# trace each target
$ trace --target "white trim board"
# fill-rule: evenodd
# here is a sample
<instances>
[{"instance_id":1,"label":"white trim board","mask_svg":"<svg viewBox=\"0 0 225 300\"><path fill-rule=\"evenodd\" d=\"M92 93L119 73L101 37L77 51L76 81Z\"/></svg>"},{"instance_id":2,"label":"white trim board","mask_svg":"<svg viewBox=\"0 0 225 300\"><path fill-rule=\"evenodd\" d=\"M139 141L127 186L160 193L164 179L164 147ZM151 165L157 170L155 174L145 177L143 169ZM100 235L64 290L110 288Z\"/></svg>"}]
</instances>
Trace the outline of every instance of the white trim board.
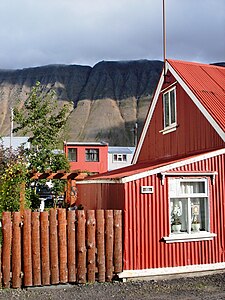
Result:
<instances>
[{"instance_id":1,"label":"white trim board","mask_svg":"<svg viewBox=\"0 0 225 300\"><path fill-rule=\"evenodd\" d=\"M162 86L164 81L164 71L162 71L161 76L158 83L153 99L148 112L144 126L135 152L134 155L132 162L132 164L134 164L136 163L145 138L152 116L156 106L159 95L161 91Z\"/></svg>"},{"instance_id":2,"label":"white trim board","mask_svg":"<svg viewBox=\"0 0 225 300\"><path fill-rule=\"evenodd\" d=\"M189 273L194 272L198 272L213 271L225 269L225 262L221 262L223 263L206 264L198 265L192 265L176 267L156 268L151 269L133 270L126 270L118 274L119 279L120 278L132 278L154 276L158 276L173 275Z\"/></svg>"},{"instance_id":3,"label":"white trim board","mask_svg":"<svg viewBox=\"0 0 225 300\"><path fill-rule=\"evenodd\" d=\"M215 120L209 113L205 108L187 85L169 63L167 60L165 67L167 73L168 69L174 77L195 104L205 117L215 130L216 131L223 141L225 141L225 133ZM163 71L158 84L153 100L147 115L146 119L141 136L136 149L132 163L135 164L137 161L144 141L148 128L154 112L158 99L159 95L162 91L161 90L164 80L164 71Z\"/></svg>"},{"instance_id":4,"label":"white trim board","mask_svg":"<svg viewBox=\"0 0 225 300\"><path fill-rule=\"evenodd\" d=\"M101 179L89 180L77 181L77 184L83 184L104 183L124 183L132 181L146 177L152 175L165 172L172 169L177 168L193 163L220 155L225 154L225 148L222 149L213 151L205 154L201 154L192 158L188 158L184 160L169 164L165 165L164 166L142 172L129 176L118 179ZM176 173L179 175L179 172ZM199 172L200 174L203 172ZM214 171L216 170L211 170Z\"/></svg>"},{"instance_id":5,"label":"white trim board","mask_svg":"<svg viewBox=\"0 0 225 300\"><path fill-rule=\"evenodd\" d=\"M86 180L76 181L76 185L89 184L94 184L98 183L105 184L109 184L109 183L111 184L122 183L121 179L92 179L94 180L89 179L91 180Z\"/></svg>"}]
</instances>

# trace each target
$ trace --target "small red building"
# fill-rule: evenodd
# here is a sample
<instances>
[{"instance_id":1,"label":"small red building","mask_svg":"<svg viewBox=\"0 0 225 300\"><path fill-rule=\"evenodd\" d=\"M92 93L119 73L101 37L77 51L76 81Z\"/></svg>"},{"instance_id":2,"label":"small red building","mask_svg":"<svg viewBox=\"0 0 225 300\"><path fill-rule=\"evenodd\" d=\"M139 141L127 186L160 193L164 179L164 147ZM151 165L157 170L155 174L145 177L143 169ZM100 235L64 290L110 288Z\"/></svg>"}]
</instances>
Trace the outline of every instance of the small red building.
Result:
<instances>
[{"instance_id":1,"label":"small red building","mask_svg":"<svg viewBox=\"0 0 225 300\"><path fill-rule=\"evenodd\" d=\"M76 170L87 171L91 173L100 173L108 171L108 144L103 142L98 143L90 142L84 143L86 142L64 142L64 152L70 163L70 170Z\"/></svg>"},{"instance_id":2,"label":"small red building","mask_svg":"<svg viewBox=\"0 0 225 300\"><path fill-rule=\"evenodd\" d=\"M159 275L187 272L210 270L225 268L225 96L225 68L216 66L180 61L168 60L165 65L165 75L163 71L158 83L133 160L133 165L125 168L94 176L78 183L78 199L86 209L124 209L124 270L120 277Z\"/></svg>"}]
</instances>

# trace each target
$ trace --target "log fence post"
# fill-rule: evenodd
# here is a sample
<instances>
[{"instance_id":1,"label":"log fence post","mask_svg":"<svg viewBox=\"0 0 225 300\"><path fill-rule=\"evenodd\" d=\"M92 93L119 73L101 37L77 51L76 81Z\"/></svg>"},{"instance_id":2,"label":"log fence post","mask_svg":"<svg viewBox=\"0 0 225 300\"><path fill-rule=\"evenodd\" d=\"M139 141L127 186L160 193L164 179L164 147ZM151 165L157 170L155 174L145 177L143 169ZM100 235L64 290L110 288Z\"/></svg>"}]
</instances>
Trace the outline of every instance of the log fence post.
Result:
<instances>
[{"instance_id":1,"label":"log fence post","mask_svg":"<svg viewBox=\"0 0 225 300\"><path fill-rule=\"evenodd\" d=\"M5 288L10 288L10 275L11 255L12 235L11 212L3 212L2 215L2 236L3 240L2 251L2 267L3 287Z\"/></svg>"},{"instance_id":2,"label":"log fence post","mask_svg":"<svg viewBox=\"0 0 225 300\"><path fill-rule=\"evenodd\" d=\"M58 236L59 242L58 240L59 250L59 272L60 282L62 283L66 283L68 280L67 261L67 226L66 213L66 209L58 209Z\"/></svg>"},{"instance_id":3,"label":"log fence post","mask_svg":"<svg viewBox=\"0 0 225 300\"><path fill-rule=\"evenodd\" d=\"M20 288L21 286L21 219L20 212L16 212L12 213L12 287L15 288Z\"/></svg>"},{"instance_id":4,"label":"log fence post","mask_svg":"<svg viewBox=\"0 0 225 300\"><path fill-rule=\"evenodd\" d=\"M98 276L98 281L101 282L105 282L105 227L104 210L96 210L96 238L97 256Z\"/></svg>"},{"instance_id":5,"label":"log fence post","mask_svg":"<svg viewBox=\"0 0 225 300\"><path fill-rule=\"evenodd\" d=\"M41 273L42 281L42 285L50 285L50 264L49 245L49 227L48 212L46 211L40 213L40 217L41 237L41 268L42 272Z\"/></svg>"},{"instance_id":6,"label":"log fence post","mask_svg":"<svg viewBox=\"0 0 225 300\"><path fill-rule=\"evenodd\" d=\"M85 221L86 223L85 216L85 212L82 210L77 210L77 257L77 279L78 283L86 283L86 255L85 230Z\"/></svg>"},{"instance_id":7,"label":"log fence post","mask_svg":"<svg viewBox=\"0 0 225 300\"><path fill-rule=\"evenodd\" d=\"M24 210L23 215L23 225L22 229L23 235L23 247L22 245L23 253L23 267L24 273L23 282L24 286L31 286L33 285L32 278L32 261L31 242L31 210Z\"/></svg>"},{"instance_id":8,"label":"log fence post","mask_svg":"<svg viewBox=\"0 0 225 300\"><path fill-rule=\"evenodd\" d=\"M122 211L120 210L115 210L114 213L114 272L117 273L122 272Z\"/></svg>"},{"instance_id":9,"label":"log fence post","mask_svg":"<svg viewBox=\"0 0 225 300\"><path fill-rule=\"evenodd\" d=\"M31 224L32 250L32 257L33 277L33 285L36 286L40 286L41 284L41 247L40 224L40 212L32 212L31 220Z\"/></svg>"},{"instance_id":10,"label":"log fence post","mask_svg":"<svg viewBox=\"0 0 225 300\"><path fill-rule=\"evenodd\" d=\"M113 245L114 241L113 236L113 211L111 210L106 210L105 213L105 217L106 227L105 231L106 237L106 260L106 281L108 281L108 282L112 280L113 272Z\"/></svg>"},{"instance_id":11,"label":"log fence post","mask_svg":"<svg viewBox=\"0 0 225 300\"><path fill-rule=\"evenodd\" d=\"M58 246L58 227L57 214L57 210L53 208L49 210L49 227L50 249L50 260L51 280L51 284L58 284L59 282L59 265Z\"/></svg>"},{"instance_id":12,"label":"log fence post","mask_svg":"<svg viewBox=\"0 0 225 300\"><path fill-rule=\"evenodd\" d=\"M75 218L75 210L72 210L67 212L67 227L68 247L68 281L71 282L76 282L76 237Z\"/></svg>"},{"instance_id":13,"label":"log fence post","mask_svg":"<svg viewBox=\"0 0 225 300\"><path fill-rule=\"evenodd\" d=\"M95 214L94 210L88 210L87 213L87 274L88 282L95 282L95 274L96 262L95 264L96 256L95 258L96 252L96 246L95 237L96 227Z\"/></svg>"}]
</instances>

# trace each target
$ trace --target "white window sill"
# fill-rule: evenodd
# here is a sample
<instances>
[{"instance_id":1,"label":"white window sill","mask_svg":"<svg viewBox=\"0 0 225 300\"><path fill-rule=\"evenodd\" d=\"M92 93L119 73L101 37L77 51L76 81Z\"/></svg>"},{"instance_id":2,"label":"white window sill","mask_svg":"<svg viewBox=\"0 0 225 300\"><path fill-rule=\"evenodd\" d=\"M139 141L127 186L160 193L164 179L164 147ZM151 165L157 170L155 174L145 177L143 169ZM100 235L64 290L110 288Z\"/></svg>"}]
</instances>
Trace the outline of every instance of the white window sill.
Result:
<instances>
[{"instance_id":1,"label":"white window sill","mask_svg":"<svg viewBox=\"0 0 225 300\"><path fill-rule=\"evenodd\" d=\"M211 240L218 235L214 234L216 233L211 233L203 231L201 232L193 233L187 234L189 233L183 233L169 234L171 235L167 237L163 237L163 240L167 243L184 242L196 241Z\"/></svg>"},{"instance_id":2,"label":"white window sill","mask_svg":"<svg viewBox=\"0 0 225 300\"><path fill-rule=\"evenodd\" d=\"M172 132L176 130L178 126L177 124L173 124L173 125L166 127L162 130L159 131L160 133L165 134Z\"/></svg>"}]
</instances>

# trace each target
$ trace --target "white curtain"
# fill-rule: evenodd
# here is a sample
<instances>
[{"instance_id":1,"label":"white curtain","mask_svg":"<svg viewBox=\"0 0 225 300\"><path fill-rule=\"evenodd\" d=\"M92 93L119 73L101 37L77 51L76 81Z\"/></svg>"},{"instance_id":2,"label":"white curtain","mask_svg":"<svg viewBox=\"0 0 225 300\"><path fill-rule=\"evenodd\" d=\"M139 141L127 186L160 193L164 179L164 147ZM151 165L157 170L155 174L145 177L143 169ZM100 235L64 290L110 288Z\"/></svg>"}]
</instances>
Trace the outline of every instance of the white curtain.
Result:
<instances>
[{"instance_id":1,"label":"white curtain","mask_svg":"<svg viewBox=\"0 0 225 300\"><path fill-rule=\"evenodd\" d=\"M198 181L194 182L193 181L191 182L181 182L180 185L180 190L181 194L190 194L188 195L192 194L203 193L205 192L205 187L203 186L205 186L203 181L197 182Z\"/></svg>"}]
</instances>

